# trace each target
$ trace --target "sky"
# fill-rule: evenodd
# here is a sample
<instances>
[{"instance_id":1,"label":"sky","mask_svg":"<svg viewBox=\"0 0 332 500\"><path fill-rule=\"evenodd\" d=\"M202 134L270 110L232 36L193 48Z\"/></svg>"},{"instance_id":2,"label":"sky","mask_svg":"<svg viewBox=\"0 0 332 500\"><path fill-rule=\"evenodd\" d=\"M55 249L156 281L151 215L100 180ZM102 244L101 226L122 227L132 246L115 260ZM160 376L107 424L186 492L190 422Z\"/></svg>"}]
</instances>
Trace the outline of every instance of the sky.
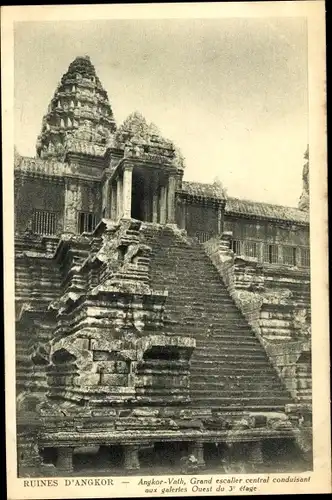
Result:
<instances>
[{"instance_id":1,"label":"sky","mask_svg":"<svg viewBox=\"0 0 332 500\"><path fill-rule=\"evenodd\" d=\"M308 142L307 33L306 18L252 18L137 20L19 22L15 24L14 53L15 143L20 155L35 156L36 138L40 132L42 119L58 83L72 61L76 56L89 55L103 86L107 92L118 126L132 111L140 111L148 121L156 124L164 137L173 141L182 150L186 163L184 179L199 182L212 182L217 178L222 182L230 196L292 206L296 206L302 189L302 176L303 158Z\"/></svg>"}]
</instances>

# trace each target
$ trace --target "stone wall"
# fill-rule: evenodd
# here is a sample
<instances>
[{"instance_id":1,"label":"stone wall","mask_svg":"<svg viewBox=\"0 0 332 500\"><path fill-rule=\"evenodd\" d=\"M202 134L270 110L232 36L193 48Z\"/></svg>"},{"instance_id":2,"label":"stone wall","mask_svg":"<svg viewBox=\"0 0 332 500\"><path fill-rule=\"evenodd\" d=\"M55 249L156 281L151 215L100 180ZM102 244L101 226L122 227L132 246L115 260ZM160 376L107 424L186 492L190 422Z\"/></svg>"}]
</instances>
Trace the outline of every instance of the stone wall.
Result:
<instances>
[{"instance_id":1,"label":"stone wall","mask_svg":"<svg viewBox=\"0 0 332 500\"><path fill-rule=\"evenodd\" d=\"M101 192L99 183L94 183L88 182L90 183L81 183L81 206L77 208L83 211L91 212L97 215L101 215Z\"/></svg>"},{"instance_id":2,"label":"stone wall","mask_svg":"<svg viewBox=\"0 0 332 500\"><path fill-rule=\"evenodd\" d=\"M62 239L54 258L61 262L63 277L61 294L48 306L57 315L57 322L50 345L47 373L50 396L60 402L69 401L79 404L99 405L141 402L146 403L172 401L189 402L189 359L196 342L186 337L166 337L163 333L163 314L167 291L158 292L150 287L149 265L151 249L140 241L140 222L126 221L117 226L113 223L102 223L93 237L81 236L70 236Z\"/></svg>"},{"instance_id":3,"label":"stone wall","mask_svg":"<svg viewBox=\"0 0 332 500\"><path fill-rule=\"evenodd\" d=\"M18 403L19 408L35 405L38 400L47 390L45 365L47 365L48 351L45 347L52 337L56 323L54 311L48 311L48 305L59 295L61 287L61 278L58 265L52 257L58 240L54 238L26 234L25 236L17 237L15 241L15 294L16 320L15 325L16 347L16 358L17 366L16 375Z\"/></svg>"},{"instance_id":4,"label":"stone wall","mask_svg":"<svg viewBox=\"0 0 332 500\"><path fill-rule=\"evenodd\" d=\"M36 178L32 179L20 178L15 178L15 190L16 194L15 205L15 232L20 233L24 232L31 224L34 210L43 210L56 213L57 223L57 235L63 231L64 217L64 208L65 190L63 180L59 179L57 182L46 179Z\"/></svg>"},{"instance_id":5,"label":"stone wall","mask_svg":"<svg viewBox=\"0 0 332 500\"><path fill-rule=\"evenodd\" d=\"M261 241L277 244L282 244L308 247L310 242L309 239L309 229L307 225L301 225L277 221L276 222L250 219L239 216L233 216L226 213L224 217L224 231L227 232L232 231L234 239L245 239Z\"/></svg>"},{"instance_id":6,"label":"stone wall","mask_svg":"<svg viewBox=\"0 0 332 500\"><path fill-rule=\"evenodd\" d=\"M56 227L55 234L59 235L63 232L68 232L77 233L78 229L78 212L92 212L99 220L101 216L101 205L102 205L100 184L98 180L94 182L75 178L65 180L62 178L56 179L34 177L36 178L28 178L23 176L15 178L15 191L16 195L15 204L15 233L20 234L27 230L31 230L34 211L37 210L55 213L56 219Z\"/></svg>"},{"instance_id":7,"label":"stone wall","mask_svg":"<svg viewBox=\"0 0 332 500\"><path fill-rule=\"evenodd\" d=\"M310 353L311 349L310 320L310 278L308 270L302 270L285 266L275 266L258 263L257 259L235 256L230 247L231 233L225 233L219 238L215 238L205 243L205 250L220 273L231 295L265 348L273 364L293 397L307 401L311 399L311 368Z\"/></svg>"},{"instance_id":8,"label":"stone wall","mask_svg":"<svg viewBox=\"0 0 332 500\"><path fill-rule=\"evenodd\" d=\"M186 230L189 236L194 236L198 237L202 234L206 234L210 237L218 233L218 207L213 204L208 204L203 201L205 200L197 201L182 201L181 205L178 203L176 207L176 222L179 227Z\"/></svg>"},{"instance_id":9,"label":"stone wall","mask_svg":"<svg viewBox=\"0 0 332 500\"><path fill-rule=\"evenodd\" d=\"M28 372L22 358L22 377L26 390L18 395L18 451L20 459L20 474L42 475L46 476L72 474L72 452L83 447L124 446L124 468L139 467L138 459L130 462L128 453L143 446L145 442L187 442L195 448L198 437L201 451L203 442L244 442L256 444L265 437L294 439L300 416L293 415L294 423L282 412L246 411L226 411L197 404L193 408L189 384L192 356L196 346L196 338L187 335L189 330L181 327L177 333L165 326L165 304L168 300L168 274L156 264L166 281L161 290L151 287L150 259L153 251L139 222L127 220L117 225L108 220L103 220L92 235L63 235L55 248L54 242L36 238L17 242L17 259L28 258L37 263L47 261L58 281L49 280L48 290L44 285L45 301L38 295L38 308L28 310L18 309L19 335L34 340L23 353L30 367ZM191 257L202 263L201 276L208 280L207 272L212 270L216 278L214 289L221 287L219 277L197 242L194 250L182 233L176 231L183 244L177 258L183 263L191 250ZM43 462L43 450L52 449L58 457L55 465ZM174 271L174 259L169 252L168 238L164 242L162 253ZM20 297L28 298L26 290L30 280L20 281ZM176 277L183 283L183 275L176 273ZM175 241L172 228L170 241ZM206 348L207 340L204 336L202 342ZM179 252L178 245L173 245L173 249ZM172 279L169 286L174 286Z\"/></svg>"}]
</instances>

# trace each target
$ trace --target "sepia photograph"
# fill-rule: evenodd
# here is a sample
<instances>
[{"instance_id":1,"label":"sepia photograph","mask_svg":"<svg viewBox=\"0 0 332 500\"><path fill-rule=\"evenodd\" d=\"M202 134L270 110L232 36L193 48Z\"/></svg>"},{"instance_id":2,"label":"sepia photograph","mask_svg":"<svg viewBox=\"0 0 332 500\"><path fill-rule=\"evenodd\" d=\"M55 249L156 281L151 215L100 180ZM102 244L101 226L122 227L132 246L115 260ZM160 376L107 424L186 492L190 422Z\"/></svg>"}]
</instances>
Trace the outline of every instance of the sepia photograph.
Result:
<instances>
[{"instance_id":1,"label":"sepia photograph","mask_svg":"<svg viewBox=\"0 0 332 500\"><path fill-rule=\"evenodd\" d=\"M249 2L245 15L206 16L196 15L146 16L137 8L137 16L66 17L66 7L39 7L40 17L28 16L30 7L21 7L12 25L12 169L7 177L13 207L6 206L12 223L11 288L13 318L5 325L14 347L5 362L13 365L6 382L11 384L13 444L16 470L11 471L24 486L24 498L58 498L55 486L76 487L87 498L89 486L106 487L108 497L118 496L115 484L128 485L132 496L228 494L253 494L268 483L277 488L308 485L315 470L312 352L315 338L328 352L327 307L317 312L324 324L319 331L312 321L314 264L312 237L312 168L321 173L324 193L326 166L311 132L310 78L308 14L294 15L295 4L320 4L324 14L324 2ZM258 15L258 4L293 4L289 15ZM324 207L315 211L314 224L325 230ZM324 487L329 489L329 457L324 454ZM321 358L322 366L328 367L328 359ZM64 15L55 20L57 9Z\"/></svg>"}]
</instances>

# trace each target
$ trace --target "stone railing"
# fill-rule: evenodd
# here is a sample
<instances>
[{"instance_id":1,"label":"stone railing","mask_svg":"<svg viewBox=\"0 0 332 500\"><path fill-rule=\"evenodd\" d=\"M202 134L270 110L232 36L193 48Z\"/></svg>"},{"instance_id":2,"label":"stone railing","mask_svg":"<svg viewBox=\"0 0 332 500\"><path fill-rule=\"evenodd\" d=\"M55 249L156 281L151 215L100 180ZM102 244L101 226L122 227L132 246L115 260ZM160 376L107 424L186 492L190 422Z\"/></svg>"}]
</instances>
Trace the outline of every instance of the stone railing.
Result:
<instances>
[{"instance_id":1,"label":"stone railing","mask_svg":"<svg viewBox=\"0 0 332 500\"><path fill-rule=\"evenodd\" d=\"M204 243L211 239L213 237L213 233L210 231L211 232L203 231L196 231L192 236L196 237L200 243Z\"/></svg>"},{"instance_id":2,"label":"stone railing","mask_svg":"<svg viewBox=\"0 0 332 500\"><path fill-rule=\"evenodd\" d=\"M310 312L309 277L308 272L275 268L258 262L256 258L236 256L230 246L233 233L227 232L218 237L211 239L204 244L205 251L220 274L231 296L264 347L273 365L293 397L308 400L311 396L311 379L310 366L299 365L301 354L307 351L310 340ZM307 370L309 376L303 377L303 369ZM308 387L303 391L304 377Z\"/></svg>"}]
</instances>

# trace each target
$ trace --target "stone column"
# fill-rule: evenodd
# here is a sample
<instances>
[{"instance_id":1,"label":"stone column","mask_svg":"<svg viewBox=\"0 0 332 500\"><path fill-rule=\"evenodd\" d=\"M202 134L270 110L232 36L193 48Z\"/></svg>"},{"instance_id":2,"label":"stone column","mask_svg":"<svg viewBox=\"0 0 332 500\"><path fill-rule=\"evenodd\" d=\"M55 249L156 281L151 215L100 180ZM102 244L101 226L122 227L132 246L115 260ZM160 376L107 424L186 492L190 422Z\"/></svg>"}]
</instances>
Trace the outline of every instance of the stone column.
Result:
<instances>
[{"instance_id":1,"label":"stone column","mask_svg":"<svg viewBox=\"0 0 332 500\"><path fill-rule=\"evenodd\" d=\"M131 166L126 166L124 167L123 176L123 217L127 219L131 219L132 192L132 175L133 167Z\"/></svg>"},{"instance_id":2,"label":"stone column","mask_svg":"<svg viewBox=\"0 0 332 500\"><path fill-rule=\"evenodd\" d=\"M166 223L167 213L167 191L166 186L161 186L160 191L160 212L159 219L161 224L165 224Z\"/></svg>"},{"instance_id":3,"label":"stone column","mask_svg":"<svg viewBox=\"0 0 332 500\"><path fill-rule=\"evenodd\" d=\"M180 206L181 208L181 229L186 229L186 202L187 201L183 200Z\"/></svg>"},{"instance_id":4,"label":"stone column","mask_svg":"<svg viewBox=\"0 0 332 500\"><path fill-rule=\"evenodd\" d=\"M144 178L144 219L146 222L150 222L152 220L151 215L151 179L149 175L145 175Z\"/></svg>"},{"instance_id":5,"label":"stone column","mask_svg":"<svg viewBox=\"0 0 332 500\"><path fill-rule=\"evenodd\" d=\"M233 443L232 443L226 442L228 443L224 443L224 448L222 454L221 462L223 471L224 473L228 474L232 472L232 465L234 453L233 447Z\"/></svg>"},{"instance_id":6,"label":"stone column","mask_svg":"<svg viewBox=\"0 0 332 500\"><path fill-rule=\"evenodd\" d=\"M117 219L118 219L122 218L123 214L123 181L121 176L119 174L119 177L117 179Z\"/></svg>"},{"instance_id":7,"label":"stone column","mask_svg":"<svg viewBox=\"0 0 332 500\"><path fill-rule=\"evenodd\" d=\"M274 243L277 248L277 260L278 264L283 264L283 245L281 245L277 242Z\"/></svg>"},{"instance_id":8,"label":"stone column","mask_svg":"<svg viewBox=\"0 0 332 500\"><path fill-rule=\"evenodd\" d=\"M296 263L295 261L296 267L301 267L301 252L302 248L301 247L297 247L295 251Z\"/></svg>"},{"instance_id":9,"label":"stone column","mask_svg":"<svg viewBox=\"0 0 332 500\"><path fill-rule=\"evenodd\" d=\"M157 224L158 220L158 174L157 172L153 172L152 183L152 222Z\"/></svg>"},{"instance_id":10,"label":"stone column","mask_svg":"<svg viewBox=\"0 0 332 500\"><path fill-rule=\"evenodd\" d=\"M251 472L250 463L248 466L248 443L241 442L237 442L232 445L233 451L232 456L233 468L234 472L243 473L247 473Z\"/></svg>"},{"instance_id":11,"label":"stone column","mask_svg":"<svg viewBox=\"0 0 332 500\"><path fill-rule=\"evenodd\" d=\"M219 204L217 208L217 231L219 235L223 232L223 225L222 208L220 204Z\"/></svg>"},{"instance_id":12,"label":"stone column","mask_svg":"<svg viewBox=\"0 0 332 500\"><path fill-rule=\"evenodd\" d=\"M112 220L116 220L117 218L117 184L113 183L110 190L111 192L111 208L110 217Z\"/></svg>"},{"instance_id":13,"label":"stone column","mask_svg":"<svg viewBox=\"0 0 332 500\"><path fill-rule=\"evenodd\" d=\"M198 467L203 468L205 467L204 452L204 446L203 442L192 442L190 446L190 453L192 453L195 457L196 458L198 463Z\"/></svg>"},{"instance_id":14,"label":"stone column","mask_svg":"<svg viewBox=\"0 0 332 500\"><path fill-rule=\"evenodd\" d=\"M111 205L110 186L110 180L106 177L103 192L103 199L102 204L105 216L105 218L110 218L111 214Z\"/></svg>"},{"instance_id":15,"label":"stone column","mask_svg":"<svg viewBox=\"0 0 332 500\"><path fill-rule=\"evenodd\" d=\"M79 195L78 190L78 183L71 179L66 179L65 184L65 195L64 218L64 232L77 234L77 220L78 198Z\"/></svg>"},{"instance_id":16,"label":"stone column","mask_svg":"<svg viewBox=\"0 0 332 500\"><path fill-rule=\"evenodd\" d=\"M263 463L262 442L260 441L249 443L248 448L249 462L254 470L258 468Z\"/></svg>"},{"instance_id":17,"label":"stone column","mask_svg":"<svg viewBox=\"0 0 332 500\"><path fill-rule=\"evenodd\" d=\"M175 195L176 183L176 179L174 175L170 175L168 182L167 201L167 223L174 224L175 224Z\"/></svg>"},{"instance_id":18,"label":"stone column","mask_svg":"<svg viewBox=\"0 0 332 500\"><path fill-rule=\"evenodd\" d=\"M136 444L129 444L127 445L123 445L124 451L124 467L126 471L138 470L140 467L138 452L140 447Z\"/></svg>"},{"instance_id":19,"label":"stone column","mask_svg":"<svg viewBox=\"0 0 332 500\"><path fill-rule=\"evenodd\" d=\"M73 471L73 448L69 447L60 447L58 449L57 468L62 471L70 473Z\"/></svg>"},{"instance_id":20,"label":"stone column","mask_svg":"<svg viewBox=\"0 0 332 500\"><path fill-rule=\"evenodd\" d=\"M264 262L264 247L265 243L263 242L257 244L258 246L258 261L260 262Z\"/></svg>"}]
</instances>

